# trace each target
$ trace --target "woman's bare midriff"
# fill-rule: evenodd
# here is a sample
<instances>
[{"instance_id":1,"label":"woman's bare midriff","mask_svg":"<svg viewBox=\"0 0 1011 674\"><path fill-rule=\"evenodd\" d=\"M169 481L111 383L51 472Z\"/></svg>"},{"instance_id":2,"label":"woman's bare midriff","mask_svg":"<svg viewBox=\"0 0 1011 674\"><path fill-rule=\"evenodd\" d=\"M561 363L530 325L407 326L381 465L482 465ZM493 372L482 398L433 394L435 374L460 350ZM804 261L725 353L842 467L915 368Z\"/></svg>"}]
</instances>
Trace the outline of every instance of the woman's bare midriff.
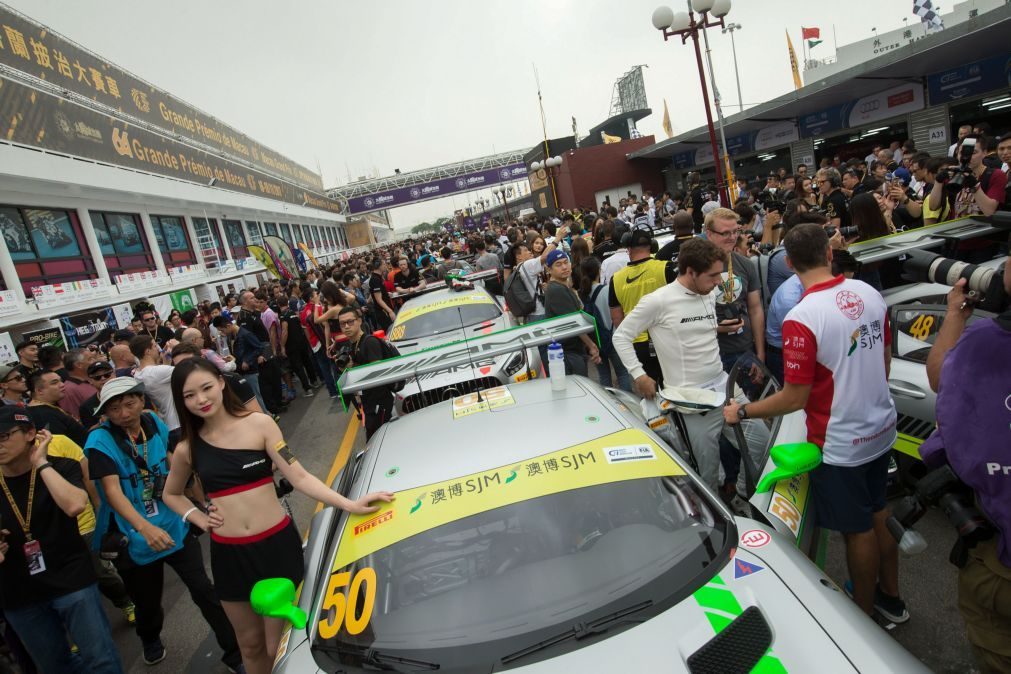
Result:
<instances>
[{"instance_id":1,"label":"woman's bare midriff","mask_svg":"<svg viewBox=\"0 0 1011 674\"><path fill-rule=\"evenodd\" d=\"M274 485L270 483L248 490L212 499L212 503L217 507L217 511L224 521L222 526L213 530L218 535L225 537L241 537L252 536L268 530L283 520L286 515L277 498Z\"/></svg>"}]
</instances>

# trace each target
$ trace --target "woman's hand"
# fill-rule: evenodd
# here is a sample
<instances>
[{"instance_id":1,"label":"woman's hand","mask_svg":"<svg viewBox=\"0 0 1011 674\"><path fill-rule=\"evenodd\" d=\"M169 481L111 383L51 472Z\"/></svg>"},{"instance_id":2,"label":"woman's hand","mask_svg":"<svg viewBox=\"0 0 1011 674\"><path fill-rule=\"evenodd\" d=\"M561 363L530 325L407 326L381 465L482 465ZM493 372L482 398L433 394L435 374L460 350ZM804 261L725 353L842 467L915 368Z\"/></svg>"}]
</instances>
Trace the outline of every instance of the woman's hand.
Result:
<instances>
[{"instance_id":1,"label":"woman's hand","mask_svg":"<svg viewBox=\"0 0 1011 674\"><path fill-rule=\"evenodd\" d=\"M365 495L356 500L351 502L347 510L351 513L356 514L365 514L375 512L379 509L379 505L370 505L374 502L392 502L395 497L392 492L376 492Z\"/></svg>"},{"instance_id":2,"label":"woman's hand","mask_svg":"<svg viewBox=\"0 0 1011 674\"><path fill-rule=\"evenodd\" d=\"M207 511L202 518L202 522L195 522L195 524L205 532L223 526L224 522L223 518L217 511L216 505L212 504L207 506Z\"/></svg>"},{"instance_id":3,"label":"woman's hand","mask_svg":"<svg viewBox=\"0 0 1011 674\"><path fill-rule=\"evenodd\" d=\"M151 525L147 525L137 532L144 538L144 540L151 549L159 552L170 549L175 546L174 540L161 528Z\"/></svg>"}]
</instances>

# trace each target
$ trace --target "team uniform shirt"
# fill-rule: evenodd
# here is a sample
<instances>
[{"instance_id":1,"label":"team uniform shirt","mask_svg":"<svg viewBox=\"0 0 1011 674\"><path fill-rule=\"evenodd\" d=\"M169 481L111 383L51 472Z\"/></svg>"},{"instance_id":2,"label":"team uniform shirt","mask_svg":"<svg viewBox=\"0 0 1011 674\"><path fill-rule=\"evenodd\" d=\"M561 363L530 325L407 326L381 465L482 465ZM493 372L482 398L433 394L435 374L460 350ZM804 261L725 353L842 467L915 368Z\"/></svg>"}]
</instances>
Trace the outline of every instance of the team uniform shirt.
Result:
<instances>
[{"instance_id":1,"label":"team uniform shirt","mask_svg":"<svg viewBox=\"0 0 1011 674\"><path fill-rule=\"evenodd\" d=\"M612 340L615 349L634 380L646 373L637 358L633 344L637 335L647 332L654 345L666 385L724 390L727 376L722 367L716 335L716 290L704 296L691 291L676 281L643 296L615 330Z\"/></svg>"},{"instance_id":2,"label":"team uniform shirt","mask_svg":"<svg viewBox=\"0 0 1011 674\"><path fill-rule=\"evenodd\" d=\"M868 284L840 276L808 288L797 306L787 313L783 326L784 379L786 383L812 386L806 407L808 440L822 448L824 464L840 466L864 465L890 450L896 437L896 410L888 388L885 366L885 354L891 343L887 307L881 295Z\"/></svg>"},{"instance_id":3,"label":"team uniform shirt","mask_svg":"<svg viewBox=\"0 0 1011 674\"><path fill-rule=\"evenodd\" d=\"M56 457L75 460L80 464L85 457L82 447L63 435L53 435L47 450L47 456ZM96 526L96 517L90 497L83 512L77 518L78 528L81 535L85 535L94 531Z\"/></svg>"},{"instance_id":4,"label":"team uniform shirt","mask_svg":"<svg viewBox=\"0 0 1011 674\"><path fill-rule=\"evenodd\" d=\"M617 271L610 281L608 293L608 303L610 307L620 307L626 316L635 308L643 297L673 281L673 273L668 263L650 258L645 258L634 262L630 262L623 268ZM635 337L634 342L645 342L650 338L645 330Z\"/></svg>"},{"instance_id":5,"label":"team uniform shirt","mask_svg":"<svg viewBox=\"0 0 1011 674\"><path fill-rule=\"evenodd\" d=\"M68 437L74 442L82 446L86 441L88 430L75 418L65 412L62 408L48 404L47 403L28 405L25 410L37 429L47 428L51 433Z\"/></svg>"},{"instance_id":6,"label":"team uniform shirt","mask_svg":"<svg viewBox=\"0 0 1011 674\"><path fill-rule=\"evenodd\" d=\"M704 222L704 216L702 212L702 207L706 200L703 194L701 187L696 187L689 192L684 205L686 210L692 209L691 217L696 231L700 231Z\"/></svg>"},{"instance_id":7,"label":"team uniform shirt","mask_svg":"<svg viewBox=\"0 0 1011 674\"><path fill-rule=\"evenodd\" d=\"M322 307L317 304L307 304L300 312L299 319L308 340L311 351L316 354L322 346L321 333L316 331L323 330L314 323L315 317L322 314ZM312 319L312 324L309 323Z\"/></svg>"},{"instance_id":8,"label":"team uniform shirt","mask_svg":"<svg viewBox=\"0 0 1011 674\"><path fill-rule=\"evenodd\" d=\"M850 225L850 219L847 206L847 199L840 189L835 189L820 200L820 206L826 216L830 221L835 218L840 218L840 226L846 227Z\"/></svg>"}]
</instances>

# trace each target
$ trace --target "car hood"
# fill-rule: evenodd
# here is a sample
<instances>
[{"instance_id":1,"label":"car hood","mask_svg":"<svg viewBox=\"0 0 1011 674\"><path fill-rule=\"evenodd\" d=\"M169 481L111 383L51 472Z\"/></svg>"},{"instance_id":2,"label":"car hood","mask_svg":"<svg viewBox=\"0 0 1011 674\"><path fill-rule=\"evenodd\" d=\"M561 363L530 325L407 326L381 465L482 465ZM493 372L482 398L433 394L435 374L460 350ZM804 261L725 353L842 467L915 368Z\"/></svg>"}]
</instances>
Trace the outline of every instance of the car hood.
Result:
<instances>
[{"instance_id":1,"label":"car hood","mask_svg":"<svg viewBox=\"0 0 1011 674\"><path fill-rule=\"evenodd\" d=\"M658 616L621 633L560 656L521 667L517 671L532 674L578 671L645 671L688 672L688 657L702 648L749 607L757 607L773 635L772 647L764 656L766 671L801 672L813 671L838 672L857 671L930 672L864 614L841 591L782 536L756 522L738 518L740 537L750 539L763 544L757 548L742 546L714 578L688 598ZM721 645L714 655L733 650L733 641Z\"/></svg>"}]
</instances>

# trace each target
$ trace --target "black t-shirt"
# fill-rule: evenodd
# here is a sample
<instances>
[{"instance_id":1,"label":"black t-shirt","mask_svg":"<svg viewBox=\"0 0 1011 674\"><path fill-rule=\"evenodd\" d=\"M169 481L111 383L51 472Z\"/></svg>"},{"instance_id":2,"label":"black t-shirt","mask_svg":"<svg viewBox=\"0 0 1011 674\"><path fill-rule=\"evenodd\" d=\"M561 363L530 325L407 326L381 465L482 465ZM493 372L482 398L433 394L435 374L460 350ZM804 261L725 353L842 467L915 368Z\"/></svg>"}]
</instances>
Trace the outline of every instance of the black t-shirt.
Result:
<instances>
[{"instance_id":1,"label":"black t-shirt","mask_svg":"<svg viewBox=\"0 0 1011 674\"><path fill-rule=\"evenodd\" d=\"M384 359L382 345L379 339L372 335L363 335L353 349L352 354L352 359L355 366L362 365ZM361 395L367 410L374 405L386 404L391 401L393 393L389 387L377 387L379 388L364 390Z\"/></svg>"},{"instance_id":2,"label":"black t-shirt","mask_svg":"<svg viewBox=\"0 0 1011 674\"><path fill-rule=\"evenodd\" d=\"M508 248L503 254L502 258L503 262L503 268L512 270L515 265L515 250L516 246L514 245Z\"/></svg>"},{"instance_id":3,"label":"black t-shirt","mask_svg":"<svg viewBox=\"0 0 1011 674\"><path fill-rule=\"evenodd\" d=\"M308 345L301 325L299 312L293 309L287 304L279 315L279 319L287 326L287 341L285 347L287 351L291 351L308 350Z\"/></svg>"},{"instance_id":4,"label":"black t-shirt","mask_svg":"<svg viewBox=\"0 0 1011 674\"><path fill-rule=\"evenodd\" d=\"M174 333L172 329L163 324L164 325L159 325L153 334L149 330L145 330L140 334L146 334L152 337L160 347L164 347L166 342L175 338Z\"/></svg>"},{"instance_id":5,"label":"black t-shirt","mask_svg":"<svg viewBox=\"0 0 1011 674\"><path fill-rule=\"evenodd\" d=\"M670 262L676 259L682 244L694 237L687 237L683 238L676 238L670 241L661 248L659 250L656 255L656 259L662 260Z\"/></svg>"},{"instance_id":6,"label":"black t-shirt","mask_svg":"<svg viewBox=\"0 0 1011 674\"><path fill-rule=\"evenodd\" d=\"M86 445L88 431L83 425L61 409L43 405L35 405L25 408L37 429L47 428L54 435L65 435L82 447Z\"/></svg>"},{"instance_id":7,"label":"black t-shirt","mask_svg":"<svg viewBox=\"0 0 1011 674\"><path fill-rule=\"evenodd\" d=\"M552 281L547 284L544 293L544 300L545 316L549 318L583 310L582 304L576 294L565 285L556 281ZM577 337L561 341L561 345L565 352L581 355L585 353L581 340Z\"/></svg>"},{"instance_id":8,"label":"black t-shirt","mask_svg":"<svg viewBox=\"0 0 1011 674\"><path fill-rule=\"evenodd\" d=\"M269 345L270 341L269 334L261 318L260 312L253 312L240 310L236 324L248 330L262 342Z\"/></svg>"},{"instance_id":9,"label":"black t-shirt","mask_svg":"<svg viewBox=\"0 0 1011 674\"><path fill-rule=\"evenodd\" d=\"M702 212L702 207L705 202L703 192L700 186L697 186L689 192L684 205L686 209L692 209L692 218L697 231L702 227L704 220L704 216Z\"/></svg>"},{"instance_id":10,"label":"black t-shirt","mask_svg":"<svg viewBox=\"0 0 1011 674\"><path fill-rule=\"evenodd\" d=\"M370 276L369 285L369 289L370 295L380 294L382 299L386 306L392 308L392 301L388 291L387 291L384 280L378 273L374 273Z\"/></svg>"},{"instance_id":11,"label":"black t-shirt","mask_svg":"<svg viewBox=\"0 0 1011 674\"><path fill-rule=\"evenodd\" d=\"M238 374L229 372L227 373L221 373L226 385L244 406L251 400L255 399L255 392L246 379Z\"/></svg>"},{"instance_id":12,"label":"black t-shirt","mask_svg":"<svg viewBox=\"0 0 1011 674\"><path fill-rule=\"evenodd\" d=\"M420 278L416 269L410 267L406 275L401 271L397 272L394 277L394 284L397 288L404 289L409 289L420 285Z\"/></svg>"},{"instance_id":13,"label":"black t-shirt","mask_svg":"<svg viewBox=\"0 0 1011 674\"><path fill-rule=\"evenodd\" d=\"M0 516L4 528L10 532L6 537L9 547L4 561L0 566L0 593L4 609L18 608L78 591L97 581L87 546L79 533L77 519L64 513L54 501L45 484L42 474L37 473L30 525L31 535L39 544L46 570L34 575L30 574L24 552L25 536L5 494L0 493ZM84 489L81 465L74 459L50 456L49 461L55 470L74 486ZM31 471L21 475L4 479L22 515L26 515Z\"/></svg>"},{"instance_id":14,"label":"black t-shirt","mask_svg":"<svg viewBox=\"0 0 1011 674\"><path fill-rule=\"evenodd\" d=\"M840 226L846 227L850 225L850 219L847 206L847 199L841 190L836 189L821 199L821 207L825 215L830 221L835 218L840 218Z\"/></svg>"}]
</instances>

